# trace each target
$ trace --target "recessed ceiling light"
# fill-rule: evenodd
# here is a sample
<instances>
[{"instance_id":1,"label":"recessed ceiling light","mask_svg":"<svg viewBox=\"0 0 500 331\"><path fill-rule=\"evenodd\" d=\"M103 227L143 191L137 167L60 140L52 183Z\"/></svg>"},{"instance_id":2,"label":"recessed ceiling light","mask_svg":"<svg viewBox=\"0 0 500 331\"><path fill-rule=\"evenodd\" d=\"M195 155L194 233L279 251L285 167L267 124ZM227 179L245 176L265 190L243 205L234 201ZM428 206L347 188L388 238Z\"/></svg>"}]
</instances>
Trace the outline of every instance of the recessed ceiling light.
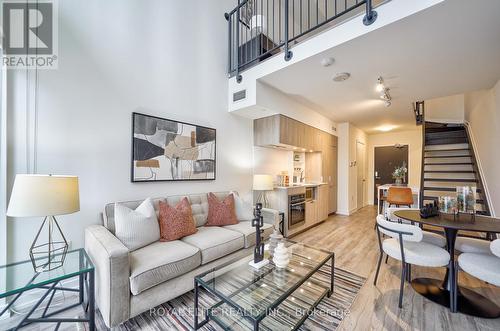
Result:
<instances>
[{"instance_id":1,"label":"recessed ceiling light","mask_svg":"<svg viewBox=\"0 0 500 331\"><path fill-rule=\"evenodd\" d=\"M396 128L396 126L394 125L385 125L381 126L375 129L382 132L388 132Z\"/></svg>"},{"instance_id":2,"label":"recessed ceiling light","mask_svg":"<svg viewBox=\"0 0 500 331\"><path fill-rule=\"evenodd\" d=\"M331 66L334 62L335 61L333 57L329 57L321 59L321 64L323 67L327 67Z\"/></svg>"},{"instance_id":3,"label":"recessed ceiling light","mask_svg":"<svg viewBox=\"0 0 500 331\"><path fill-rule=\"evenodd\" d=\"M350 73L346 72L342 72L344 73L338 73L333 77L333 81L338 82L342 82L350 78Z\"/></svg>"}]
</instances>

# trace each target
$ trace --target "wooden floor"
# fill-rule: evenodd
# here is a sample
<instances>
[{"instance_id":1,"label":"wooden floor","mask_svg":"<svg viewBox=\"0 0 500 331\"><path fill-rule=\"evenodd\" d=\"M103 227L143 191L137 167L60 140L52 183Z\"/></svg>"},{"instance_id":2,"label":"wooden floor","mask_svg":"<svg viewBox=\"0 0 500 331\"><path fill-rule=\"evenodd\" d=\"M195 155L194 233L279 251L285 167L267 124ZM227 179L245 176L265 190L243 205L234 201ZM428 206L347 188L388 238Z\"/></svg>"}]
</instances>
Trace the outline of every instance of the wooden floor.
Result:
<instances>
[{"instance_id":1,"label":"wooden floor","mask_svg":"<svg viewBox=\"0 0 500 331\"><path fill-rule=\"evenodd\" d=\"M382 264L376 287L373 282L379 252L376 232L373 228L376 215L376 207L368 206L350 216L334 215L323 223L309 230L294 237L293 240L299 241L334 251L336 255L336 266L367 277L367 282L361 290L349 314L343 322L339 330L477 330L500 330L500 318L495 320L475 318L461 314L452 314L445 308L426 299L414 291L410 284L406 283L404 291L403 309L398 309L398 302L400 279L400 262L390 259L388 264ZM500 305L500 288L494 287L461 273L458 284L473 288ZM421 277L444 278L444 268L430 268L412 267L412 278Z\"/></svg>"},{"instance_id":2,"label":"wooden floor","mask_svg":"<svg viewBox=\"0 0 500 331\"><path fill-rule=\"evenodd\" d=\"M382 264L381 271L377 286L372 285L379 252L376 233L373 228L376 214L376 207L369 206L350 216L333 216L323 223L297 236L292 239L327 249L332 250L336 253L336 266L366 277L367 281L361 290L352 308L340 326L340 330L443 330L500 330L500 319L493 320L481 319L459 314L452 314L445 308L431 302L414 292L410 285L406 282L404 295L403 308L398 309L398 302L400 275L400 264L396 261L390 259L388 264ZM475 289L493 300L500 306L500 289L488 285L471 277L460 274L459 283ZM443 278L445 269L413 267L411 277L427 276L435 278ZM87 330L86 326L68 323L62 325L61 330ZM44 325L28 326L25 330L34 330L39 331L52 330L54 326ZM68 313L70 317L80 314L76 311Z\"/></svg>"}]
</instances>

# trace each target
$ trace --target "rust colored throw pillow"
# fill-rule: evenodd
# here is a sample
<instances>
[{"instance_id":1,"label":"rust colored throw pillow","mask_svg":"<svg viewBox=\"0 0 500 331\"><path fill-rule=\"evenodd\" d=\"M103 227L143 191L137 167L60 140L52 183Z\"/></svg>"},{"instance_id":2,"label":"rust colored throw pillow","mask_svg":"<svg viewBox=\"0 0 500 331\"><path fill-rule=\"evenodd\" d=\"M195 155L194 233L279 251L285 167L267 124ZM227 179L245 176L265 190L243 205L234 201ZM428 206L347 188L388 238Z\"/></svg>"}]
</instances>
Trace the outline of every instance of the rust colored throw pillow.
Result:
<instances>
[{"instance_id":1,"label":"rust colored throw pillow","mask_svg":"<svg viewBox=\"0 0 500 331\"><path fill-rule=\"evenodd\" d=\"M229 194L223 201L219 201L219 199L213 193L209 193L208 198L208 204L209 208L208 213L208 218L207 222L204 226L221 226L238 224L235 209L235 202L233 194Z\"/></svg>"},{"instance_id":2,"label":"rust colored throw pillow","mask_svg":"<svg viewBox=\"0 0 500 331\"><path fill-rule=\"evenodd\" d=\"M190 204L187 198L185 197L174 207L170 206L167 202L160 201L159 208L160 241L173 241L197 232L194 221Z\"/></svg>"}]
</instances>

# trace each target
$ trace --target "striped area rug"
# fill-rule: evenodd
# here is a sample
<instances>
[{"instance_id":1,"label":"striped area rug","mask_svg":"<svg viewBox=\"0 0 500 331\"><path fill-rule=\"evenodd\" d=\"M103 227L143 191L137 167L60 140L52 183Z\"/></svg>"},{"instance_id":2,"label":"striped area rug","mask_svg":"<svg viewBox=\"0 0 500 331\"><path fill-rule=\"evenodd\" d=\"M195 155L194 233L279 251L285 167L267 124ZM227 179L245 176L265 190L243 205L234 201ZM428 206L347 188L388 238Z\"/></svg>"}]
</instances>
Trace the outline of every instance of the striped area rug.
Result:
<instances>
[{"instance_id":1,"label":"striped area rug","mask_svg":"<svg viewBox=\"0 0 500 331\"><path fill-rule=\"evenodd\" d=\"M325 297L315 310L303 324L300 330L326 330L331 331L336 329L345 316L349 314L349 310L359 291L365 282L365 278L342 269L336 268L334 293L331 298ZM148 311L112 329L118 331L143 330L193 330L194 323L193 318L194 292L192 291L156 307L154 315ZM290 330L292 318L288 319L282 315L278 318L273 319L274 323L264 323L260 329L276 331L281 330ZM216 299L208 292L200 290L200 307L209 307L216 303ZM328 283L330 275L331 266L325 265L315 276L316 280ZM223 329L211 321L200 330L207 331L218 331ZM106 330L104 323L99 313L95 316L98 330ZM245 330L242 321L231 326L231 330ZM280 310L286 312L287 301L280 305ZM305 308L307 303L303 302Z\"/></svg>"}]
</instances>

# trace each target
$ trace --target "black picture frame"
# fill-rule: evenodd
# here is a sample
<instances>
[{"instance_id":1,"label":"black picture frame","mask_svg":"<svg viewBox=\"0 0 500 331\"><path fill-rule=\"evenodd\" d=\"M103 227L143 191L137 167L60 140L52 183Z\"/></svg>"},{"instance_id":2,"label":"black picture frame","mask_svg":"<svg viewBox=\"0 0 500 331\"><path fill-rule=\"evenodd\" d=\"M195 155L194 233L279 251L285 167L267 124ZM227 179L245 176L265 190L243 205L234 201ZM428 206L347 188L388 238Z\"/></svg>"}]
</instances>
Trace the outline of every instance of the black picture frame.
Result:
<instances>
[{"instance_id":1,"label":"black picture frame","mask_svg":"<svg viewBox=\"0 0 500 331\"><path fill-rule=\"evenodd\" d=\"M147 114L136 112L132 112L131 117L132 118L131 125L131 152L130 175L130 181L133 183L141 183L164 182L171 182L194 181L212 181L216 180L217 176L217 130L214 128L181 121L173 119L165 118ZM135 133L134 129L136 124L136 116L142 116L148 118L165 121L172 122L179 124L193 126L193 127L213 131L214 135L213 166L214 169L213 174L213 178L191 178L169 179L136 179L135 172L135 145L134 141L135 137Z\"/></svg>"}]
</instances>

